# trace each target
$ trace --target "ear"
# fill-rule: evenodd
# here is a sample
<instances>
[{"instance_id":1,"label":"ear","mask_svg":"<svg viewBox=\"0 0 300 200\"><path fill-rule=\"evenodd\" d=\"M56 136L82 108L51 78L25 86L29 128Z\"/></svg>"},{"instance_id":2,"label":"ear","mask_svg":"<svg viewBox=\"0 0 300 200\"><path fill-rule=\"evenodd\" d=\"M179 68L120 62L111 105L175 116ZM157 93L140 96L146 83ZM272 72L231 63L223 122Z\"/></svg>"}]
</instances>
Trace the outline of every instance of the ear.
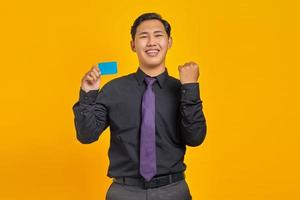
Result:
<instances>
[{"instance_id":1,"label":"ear","mask_svg":"<svg viewBox=\"0 0 300 200\"><path fill-rule=\"evenodd\" d=\"M134 52L136 52L135 45L133 40L130 41L131 50Z\"/></svg>"},{"instance_id":2,"label":"ear","mask_svg":"<svg viewBox=\"0 0 300 200\"><path fill-rule=\"evenodd\" d=\"M169 50L172 46L173 40L171 36L170 36L168 40L168 48Z\"/></svg>"}]
</instances>

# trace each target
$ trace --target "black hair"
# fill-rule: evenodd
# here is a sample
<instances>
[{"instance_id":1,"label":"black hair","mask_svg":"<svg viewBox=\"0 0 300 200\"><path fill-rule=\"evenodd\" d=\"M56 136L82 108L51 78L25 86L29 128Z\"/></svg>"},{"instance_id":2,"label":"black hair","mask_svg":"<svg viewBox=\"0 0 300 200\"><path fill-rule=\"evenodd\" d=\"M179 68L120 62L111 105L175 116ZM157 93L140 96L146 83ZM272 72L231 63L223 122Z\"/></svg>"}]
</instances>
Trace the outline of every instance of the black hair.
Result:
<instances>
[{"instance_id":1,"label":"black hair","mask_svg":"<svg viewBox=\"0 0 300 200\"><path fill-rule=\"evenodd\" d=\"M136 19L131 27L131 34L132 40L134 40L136 33L137 28L142 22L146 20L150 20L154 19L158 20L162 23L164 27L166 32L167 32L168 37L170 37L171 31L171 27L168 21L164 20L159 14L155 13L145 13L141 15Z\"/></svg>"}]
</instances>

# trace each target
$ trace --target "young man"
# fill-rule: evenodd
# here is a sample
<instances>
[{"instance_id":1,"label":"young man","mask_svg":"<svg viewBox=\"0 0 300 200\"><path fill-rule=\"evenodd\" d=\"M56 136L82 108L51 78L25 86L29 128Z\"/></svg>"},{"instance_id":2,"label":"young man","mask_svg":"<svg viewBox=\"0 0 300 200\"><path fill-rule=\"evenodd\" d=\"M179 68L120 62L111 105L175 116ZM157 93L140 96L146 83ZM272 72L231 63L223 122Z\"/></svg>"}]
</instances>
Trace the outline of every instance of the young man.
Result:
<instances>
[{"instance_id":1,"label":"young man","mask_svg":"<svg viewBox=\"0 0 300 200\"><path fill-rule=\"evenodd\" d=\"M81 83L79 100L73 107L77 137L81 143L86 144L97 141L101 133L110 125L109 169L107 175L114 179L106 193L106 199L115 200L168 200L187 200L192 198L185 177L186 166L184 160L186 145L197 146L203 142L206 135L206 121L202 109L202 103L199 93L199 83L197 82L199 75L198 65L192 61L178 66L180 80L168 75L165 63L167 51L172 46L171 27L169 23L156 13L145 13L137 18L131 28L132 41L131 48L137 55L139 62L139 66L136 72L111 80L99 90L101 73L95 64L83 77Z\"/></svg>"}]
</instances>

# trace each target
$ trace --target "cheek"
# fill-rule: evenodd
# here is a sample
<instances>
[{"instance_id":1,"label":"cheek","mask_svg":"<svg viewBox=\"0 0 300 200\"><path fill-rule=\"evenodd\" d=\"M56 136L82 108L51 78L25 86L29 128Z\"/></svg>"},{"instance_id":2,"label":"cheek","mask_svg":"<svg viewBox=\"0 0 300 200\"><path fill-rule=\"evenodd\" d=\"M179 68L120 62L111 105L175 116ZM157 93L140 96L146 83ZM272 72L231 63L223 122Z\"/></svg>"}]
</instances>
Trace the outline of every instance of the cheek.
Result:
<instances>
[{"instance_id":1,"label":"cheek","mask_svg":"<svg viewBox=\"0 0 300 200\"><path fill-rule=\"evenodd\" d=\"M135 44L136 50L138 51L143 50L146 45L146 42L141 40L139 42L138 40Z\"/></svg>"},{"instance_id":2,"label":"cheek","mask_svg":"<svg viewBox=\"0 0 300 200\"><path fill-rule=\"evenodd\" d=\"M168 44L167 40L161 40L160 42L161 48L166 49L168 48Z\"/></svg>"}]
</instances>

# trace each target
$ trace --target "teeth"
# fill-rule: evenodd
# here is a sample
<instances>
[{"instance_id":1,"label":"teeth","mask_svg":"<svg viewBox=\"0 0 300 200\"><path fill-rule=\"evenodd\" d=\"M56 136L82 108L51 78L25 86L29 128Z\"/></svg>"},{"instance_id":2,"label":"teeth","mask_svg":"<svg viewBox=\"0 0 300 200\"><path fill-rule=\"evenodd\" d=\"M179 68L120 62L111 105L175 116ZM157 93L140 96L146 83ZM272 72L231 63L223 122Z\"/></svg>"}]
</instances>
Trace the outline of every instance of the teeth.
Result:
<instances>
[{"instance_id":1,"label":"teeth","mask_svg":"<svg viewBox=\"0 0 300 200\"><path fill-rule=\"evenodd\" d=\"M146 53L151 56L156 56L158 54L159 50L147 50Z\"/></svg>"}]
</instances>

